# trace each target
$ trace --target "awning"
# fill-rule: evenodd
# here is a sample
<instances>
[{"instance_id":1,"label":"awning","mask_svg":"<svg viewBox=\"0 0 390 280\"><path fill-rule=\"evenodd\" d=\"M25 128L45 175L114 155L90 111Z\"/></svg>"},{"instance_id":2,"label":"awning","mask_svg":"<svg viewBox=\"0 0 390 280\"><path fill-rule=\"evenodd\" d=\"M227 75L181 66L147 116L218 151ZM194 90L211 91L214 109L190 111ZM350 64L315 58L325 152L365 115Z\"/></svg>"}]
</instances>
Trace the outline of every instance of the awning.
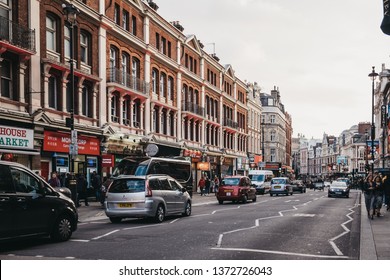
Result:
<instances>
[{"instance_id":1,"label":"awning","mask_svg":"<svg viewBox=\"0 0 390 280\"><path fill-rule=\"evenodd\" d=\"M38 150L18 150L14 149L16 150L10 149L12 150L6 149L0 149L0 153L6 153L17 154L34 155L39 155L42 153Z\"/></svg>"}]
</instances>

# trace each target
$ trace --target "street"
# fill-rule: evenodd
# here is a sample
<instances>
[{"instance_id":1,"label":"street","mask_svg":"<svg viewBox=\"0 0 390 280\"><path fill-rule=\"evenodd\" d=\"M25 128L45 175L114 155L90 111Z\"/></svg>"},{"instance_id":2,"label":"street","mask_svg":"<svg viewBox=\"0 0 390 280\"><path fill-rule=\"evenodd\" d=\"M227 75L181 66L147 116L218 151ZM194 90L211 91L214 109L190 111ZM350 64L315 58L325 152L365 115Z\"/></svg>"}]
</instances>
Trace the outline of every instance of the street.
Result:
<instances>
[{"instance_id":1,"label":"street","mask_svg":"<svg viewBox=\"0 0 390 280\"><path fill-rule=\"evenodd\" d=\"M104 215L100 220L79 223L78 229L73 235L70 241L61 243L52 243L46 239L30 241L19 241L2 245L0 251L0 259L34 259L38 258L57 259L68 259L139 260L143 259L170 260L178 259L183 260L236 260L254 260L258 259L279 260L359 259L360 236L359 191L351 190L350 198L328 198L326 191L316 191L308 189L306 193L295 193L291 196L280 196L258 195L256 202L234 204L229 201L220 206L213 195L194 199L191 217L172 216L159 225L148 220L138 219L128 219L119 224L112 224Z\"/></svg>"}]
</instances>

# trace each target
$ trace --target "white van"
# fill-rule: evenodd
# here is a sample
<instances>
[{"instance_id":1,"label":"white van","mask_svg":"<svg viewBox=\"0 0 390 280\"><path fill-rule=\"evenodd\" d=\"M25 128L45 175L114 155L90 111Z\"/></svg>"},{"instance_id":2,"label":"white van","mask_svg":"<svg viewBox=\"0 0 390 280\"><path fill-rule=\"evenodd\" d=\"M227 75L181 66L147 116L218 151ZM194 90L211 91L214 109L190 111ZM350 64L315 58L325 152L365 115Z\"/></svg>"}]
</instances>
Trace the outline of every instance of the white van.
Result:
<instances>
[{"instance_id":1,"label":"white van","mask_svg":"<svg viewBox=\"0 0 390 280\"><path fill-rule=\"evenodd\" d=\"M249 170L249 172L248 176L251 180L253 182L251 183L256 185L256 193L259 194L264 194L270 191L270 184L271 180L274 176L272 171L268 170Z\"/></svg>"}]
</instances>

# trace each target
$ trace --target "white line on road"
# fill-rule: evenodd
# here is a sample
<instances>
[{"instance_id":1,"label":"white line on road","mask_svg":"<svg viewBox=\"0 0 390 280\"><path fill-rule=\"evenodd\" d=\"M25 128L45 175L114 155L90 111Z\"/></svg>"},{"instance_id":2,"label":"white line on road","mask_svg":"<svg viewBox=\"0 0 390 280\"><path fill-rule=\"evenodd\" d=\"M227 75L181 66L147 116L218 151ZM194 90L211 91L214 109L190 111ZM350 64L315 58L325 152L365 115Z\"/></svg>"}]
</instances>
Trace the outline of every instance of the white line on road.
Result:
<instances>
[{"instance_id":1,"label":"white line on road","mask_svg":"<svg viewBox=\"0 0 390 280\"><path fill-rule=\"evenodd\" d=\"M258 253L264 253L273 254L286 255L297 256L313 258L318 258L337 259L348 259L348 257L346 256L323 255L307 254L306 254L290 252L277 251L265 250L249 249L243 248L218 248L215 247L210 249L216 250L235 251L251 252Z\"/></svg>"}]
</instances>

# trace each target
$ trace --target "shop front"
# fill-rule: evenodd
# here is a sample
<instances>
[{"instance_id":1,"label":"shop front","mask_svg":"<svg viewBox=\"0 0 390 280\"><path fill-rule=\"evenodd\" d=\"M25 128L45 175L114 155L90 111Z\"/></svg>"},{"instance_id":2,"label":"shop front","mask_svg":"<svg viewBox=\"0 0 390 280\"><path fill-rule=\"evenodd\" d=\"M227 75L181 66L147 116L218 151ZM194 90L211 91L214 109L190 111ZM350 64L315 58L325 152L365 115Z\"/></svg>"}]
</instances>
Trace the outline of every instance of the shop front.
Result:
<instances>
[{"instance_id":1,"label":"shop front","mask_svg":"<svg viewBox=\"0 0 390 280\"><path fill-rule=\"evenodd\" d=\"M71 157L69 153L69 148L71 141L70 133L64 132L57 132L45 130L43 144L41 159L43 165L48 164L52 166L47 169L53 171L57 171L62 177L69 172L71 161ZM100 141L97 137L93 137L84 135L78 135L77 139L78 149L78 154L74 156L74 174L84 174L89 182L92 172L95 171L100 172L99 167L100 145ZM46 177L46 174L41 174L45 177ZM45 172L43 168L41 172Z\"/></svg>"},{"instance_id":2,"label":"shop front","mask_svg":"<svg viewBox=\"0 0 390 280\"><path fill-rule=\"evenodd\" d=\"M26 128L15 125L16 126L10 125L11 126L0 125L0 160L4 160L16 162L20 163L30 168L32 167L32 156L40 155L40 150L34 148L34 130L31 128Z\"/></svg>"}]
</instances>

